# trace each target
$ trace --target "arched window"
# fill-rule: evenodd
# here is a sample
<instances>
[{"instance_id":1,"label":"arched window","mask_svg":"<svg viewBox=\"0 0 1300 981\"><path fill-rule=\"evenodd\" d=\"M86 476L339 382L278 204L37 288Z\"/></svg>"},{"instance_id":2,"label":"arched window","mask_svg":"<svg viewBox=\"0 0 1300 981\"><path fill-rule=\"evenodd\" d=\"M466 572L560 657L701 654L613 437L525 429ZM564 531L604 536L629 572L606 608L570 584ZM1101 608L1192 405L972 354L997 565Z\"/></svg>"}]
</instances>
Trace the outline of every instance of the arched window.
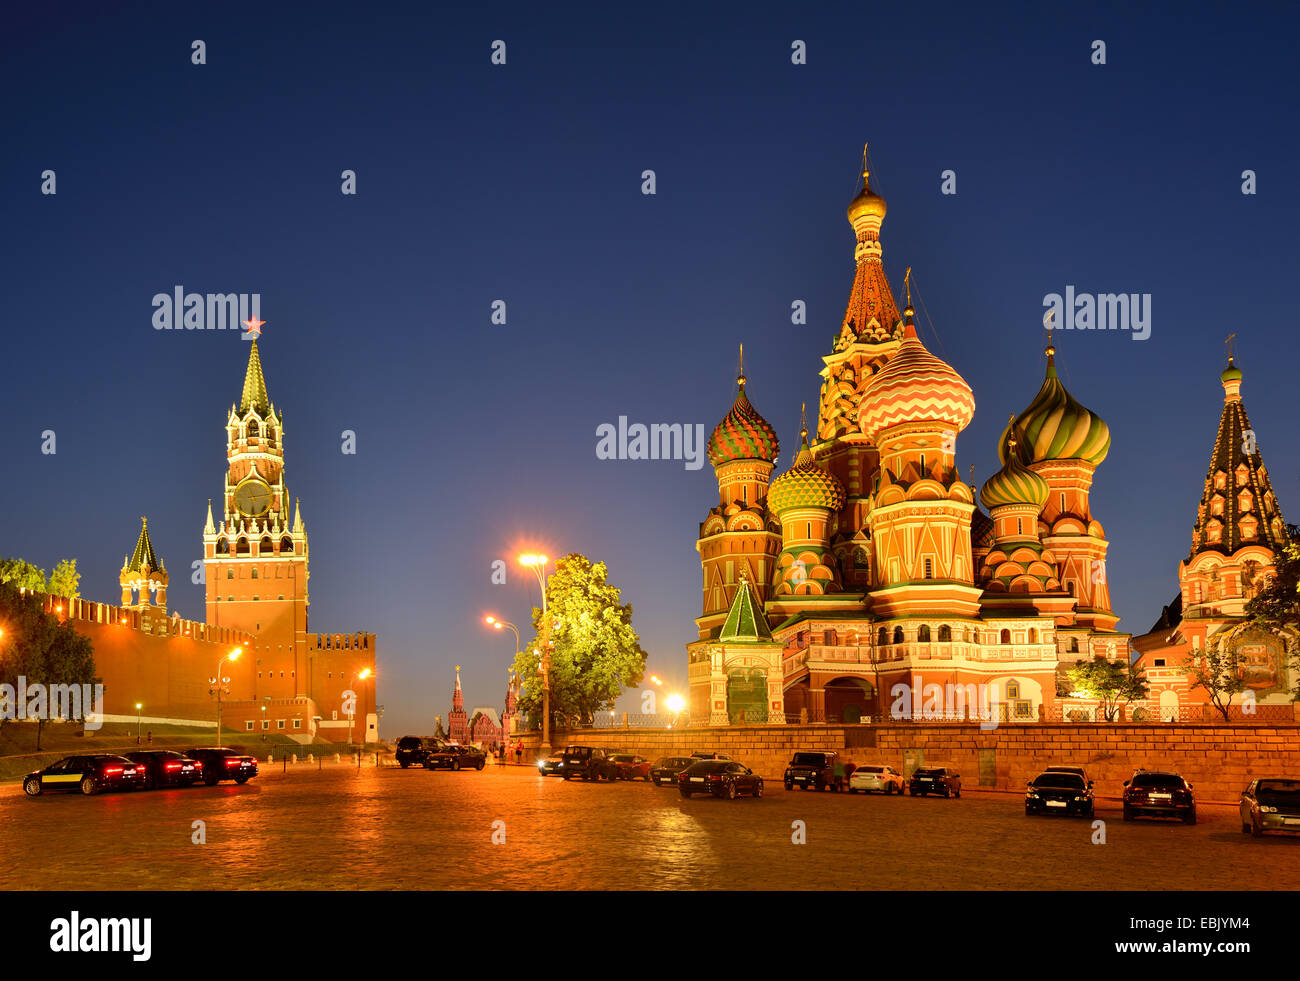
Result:
<instances>
[{"instance_id":1,"label":"arched window","mask_svg":"<svg viewBox=\"0 0 1300 981\"><path fill-rule=\"evenodd\" d=\"M273 552L273 544L270 536L264 536L259 543L259 552L263 554L269 554Z\"/></svg>"},{"instance_id":2,"label":"arched window","mask_svg":"<svg viewBox=\"0 0 1300 981\"><path fill-rule=\"evenodd\" d=\"M280 545L280 550L281 554L292 554L294 550L292 539L287 536L282 538Z\"/></svg>"},{"instance_id":3,"label":"arched window","mask_svg":"<svg viewBox=\"0 0 1300 981\"><path fill-rule=\"evenodd\" d=\"M836 646L839 642L838 633L833 629L828 629L824 631L823 640L823 644L830 646Z\"/></svg>"},{"instance_id":4,"label":"arched window","mask_svg":"<svg viewBox=\"0 0 1300 981\"><path fill-rule=\"evenodd\" d=\"M895 626L893 633L893 642L896 644L900 644L904 642L904 634L902 626Z\"/></svg>"},{"instance_id":5,"label":"arched window","mask_svg":"<svg viewBox=\"0 0 1300 981\"><path fill-rule=\"evenodd\" d=\"M1001 632L1000 642L1005 645L1011 643L1011 633L1009 629L1003 629Z\"/></svg>"},{"instance_id":6,"label":"arched window","mask_svg":"<svg viewBox=\"0 0 1300 981\"><path fill-rule=\"evenodd\" d=\"M250 420L247 424L247 428L246 430L248 438L257 438L260 432L258 422L255 420Z\"/></svg>"},{"instance_id":7,"label":"arched window","mask_svg":"<svg viewBox=\"0 0 1300 981\"><path fill-rule=\"evenodd\" d=\"M940 626L939 631L939 642L951 642L952 638L952 634L951 627L946 624Z\"/></svg>"},{"instance_id":8,"label":"arched window","mask_svg":"<svg viewBox=\"0 0 1300 981\"><path fill-rule=\"evenodd\" d=\"M234 572L233 568L227 568L227 580L234 580Z\"/></svg>"},{"instance_id":9,"label":"arched window","mask_svg":"<svg viewBox=\"0 0 1300 981\"><path fill-rule=\"evenodd\" d=\"M218 539L216 546L216 553L220 555L228 554L229 548L227 540L223 537Z\"/></svg>"},{"instance_id":10,"label":"arched window","mask_svg":"<svg viewBox=\"0 0 1300 981\"><path fill-rule=\"evenodd\" d=\"M259 577L257 568L253 568L251 571L251 579L258 579Z\"/></svg>"},{"instance_id":11,"label":"arched window","mask_svg":"<svg viewBox=\"0 0 1300 981\"><path fill-rule=\"evenodd\" d=\"M927 557L924 561L924 579L933 579L933 560Z\"/></svg>"},{"instance_id":12,"label":"arched window","mask_svg":"<svg viewBox=\"0 0 1300 981\"><path fill-rule=\"evenodd\" d=\"M918 642L927 643L931 640L931 633L929 625L923 624L918 628Z\"/></svg>"},{"instance_id":13,"label":"arched window","mask_svg":"<svg viewBox=\"0 0 1300 981\"><path fill-rule=\"evenodd\" d=\"M885 646L889 641L887 628L881 626L878 631L877 642L879 646Z\"/></svg>"},{"instance_id":14,"label":"arched window","mask_svg":"<svg viewBox=\"0 0 1300 981\"><path fill-rule=\"evenodd\" d=\"M250 550L248 539L242 537L237 540L236 553L238 555L248 555Z\"/></svg>"},{"instance_id":15,"label":"arched window","mask_svg":"<svg viewBox=\"0 0 1300 981\"><path fill-rule=\"evenodd\" d=\"M1077 637L1071 638L1070 649L1070 653L1079 653L1079 642Z\"/></svg>"},{"instance_id":16,"label":"arched window","mask_svg":"<svg viewBox=\"0 0 1300 981\"><path fill-rule=\"evenodd\" d=\"M268 425L266 432L266 441L269 447L274 448L275 446L276 435L274 427Z\"/></svg>"}]
</instances>

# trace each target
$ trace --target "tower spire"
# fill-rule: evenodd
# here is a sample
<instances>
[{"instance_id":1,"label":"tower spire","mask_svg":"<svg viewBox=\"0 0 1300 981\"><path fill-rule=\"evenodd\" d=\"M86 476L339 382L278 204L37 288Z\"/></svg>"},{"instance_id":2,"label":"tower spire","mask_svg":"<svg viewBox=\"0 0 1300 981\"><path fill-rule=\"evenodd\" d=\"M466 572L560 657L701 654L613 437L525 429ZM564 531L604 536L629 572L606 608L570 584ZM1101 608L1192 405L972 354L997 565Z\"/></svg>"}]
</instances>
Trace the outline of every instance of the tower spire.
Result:
<instances>
[{"instance_id":1,"label":"tower spire","mask_svg":"<svg viewBox=\"0 0 1300 981\"><path fill-rule=\"evenodd\" d=\"M241 415L251 407L255 408L260 415L266 416L270 410L270 404L260 359L258 341L253 339L251 346L239 410Z\"/></svg>"}]
</instances>

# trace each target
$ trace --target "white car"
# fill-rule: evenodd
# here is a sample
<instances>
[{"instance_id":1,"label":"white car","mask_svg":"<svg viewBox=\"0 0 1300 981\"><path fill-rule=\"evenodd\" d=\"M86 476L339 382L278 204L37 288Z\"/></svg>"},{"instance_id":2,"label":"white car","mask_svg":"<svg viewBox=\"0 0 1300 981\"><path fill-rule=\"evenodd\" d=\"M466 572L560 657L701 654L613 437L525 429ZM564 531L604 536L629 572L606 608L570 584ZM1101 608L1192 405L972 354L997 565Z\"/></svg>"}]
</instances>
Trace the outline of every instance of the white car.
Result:
<instances>
[{"instance_id":1,"label":"white car","mask_svg":"<svg viewBox=\"0 0 1300 981\"><path fill-rule=\"evenodd\" d=\"M906 782L901 774L886 765L864 765L856 768L849 777L849 789L851 793L864 792L881 792L887 794L903 794Z\"/></svg>"}]
</instances>

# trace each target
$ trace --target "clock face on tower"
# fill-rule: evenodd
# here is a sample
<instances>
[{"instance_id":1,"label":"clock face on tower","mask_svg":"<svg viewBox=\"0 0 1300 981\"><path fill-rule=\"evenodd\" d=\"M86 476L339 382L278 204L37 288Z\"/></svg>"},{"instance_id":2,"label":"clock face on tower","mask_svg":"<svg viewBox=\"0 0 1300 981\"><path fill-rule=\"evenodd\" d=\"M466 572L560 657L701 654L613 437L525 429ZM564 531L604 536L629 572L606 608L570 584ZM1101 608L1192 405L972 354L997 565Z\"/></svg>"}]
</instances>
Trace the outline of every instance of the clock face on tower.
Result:
<instances>
[{"instance_id":1,"label":"clock face on tower","mask_svg":"<svg viewBox=\"0 0 1300 981\"><path fill-rule=\"evenodd\" d=\"M234 495L234 502L239 511L247 517L257 517L266 513L270 506L273 498L273 493L270 487L263 481L254 478L243 481L236 489Z\"/></svg>"}]
</instances>

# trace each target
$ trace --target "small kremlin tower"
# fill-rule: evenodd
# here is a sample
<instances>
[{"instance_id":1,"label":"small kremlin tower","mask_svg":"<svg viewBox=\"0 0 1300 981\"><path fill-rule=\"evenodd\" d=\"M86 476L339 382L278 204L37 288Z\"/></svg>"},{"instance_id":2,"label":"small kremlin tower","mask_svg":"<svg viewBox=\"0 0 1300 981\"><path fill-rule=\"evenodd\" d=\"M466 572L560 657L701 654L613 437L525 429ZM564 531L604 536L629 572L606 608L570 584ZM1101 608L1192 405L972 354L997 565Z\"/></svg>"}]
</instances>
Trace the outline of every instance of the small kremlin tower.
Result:
<instances>
[{"instance_id":1,"label":"small kremlin tower","mask_svg":"<svg viewBox=\"0 0 1300 981\"><path fill-rule=\"evenodd\" d=\"M147 527L147 518L141 516L142 525L135 548L128 562L125 556L119 579L121 590L121 604L123 608L141 612L141 628L147 632L165 634L168 576L162 561L156 554Z\"/></svg>"},{"instance_id":2,"label":"small kremlin tower","mask_svg":"<svg viewBox=\"0 0 1300 981\"><path fill-rule=\"evenodd\" d=\"M459 674L461 666L457 664L455 688L453 694L453 705L448 717L448 739L453 742L464 743L468 742L468 719L467 714L463 708L463 696Z\"/></svg>"}]
</instances>

